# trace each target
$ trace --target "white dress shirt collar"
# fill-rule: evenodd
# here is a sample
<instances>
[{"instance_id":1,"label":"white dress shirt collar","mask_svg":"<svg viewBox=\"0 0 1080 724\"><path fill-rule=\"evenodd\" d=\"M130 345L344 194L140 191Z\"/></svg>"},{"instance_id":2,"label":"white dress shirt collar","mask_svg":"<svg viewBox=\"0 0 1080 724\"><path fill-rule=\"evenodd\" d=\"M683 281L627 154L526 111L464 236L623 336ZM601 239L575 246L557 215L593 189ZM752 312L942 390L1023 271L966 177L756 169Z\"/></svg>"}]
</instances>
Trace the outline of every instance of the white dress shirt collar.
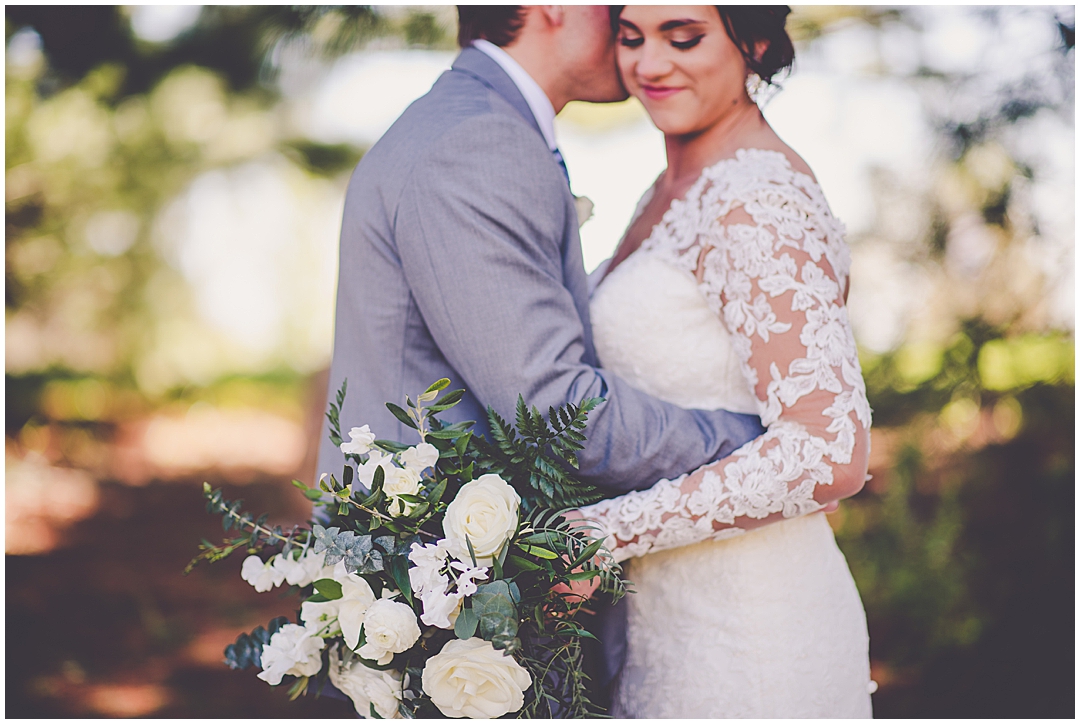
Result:
<instances>
[{"instance_id":1,"label":"white dress shirt collar","mask_svg":"<svg viewBox=\"0 0 1080 724\"><path fill-rule=\"evenodd\" d=\"M503 49L484 39L477 39L472 42L473 46L497 62L515 84L529 106L538 124L549 149L553 151L557 149L554 128L555 111L547 95L531 76L507 53Z\"/></svg>"}]
</instances>

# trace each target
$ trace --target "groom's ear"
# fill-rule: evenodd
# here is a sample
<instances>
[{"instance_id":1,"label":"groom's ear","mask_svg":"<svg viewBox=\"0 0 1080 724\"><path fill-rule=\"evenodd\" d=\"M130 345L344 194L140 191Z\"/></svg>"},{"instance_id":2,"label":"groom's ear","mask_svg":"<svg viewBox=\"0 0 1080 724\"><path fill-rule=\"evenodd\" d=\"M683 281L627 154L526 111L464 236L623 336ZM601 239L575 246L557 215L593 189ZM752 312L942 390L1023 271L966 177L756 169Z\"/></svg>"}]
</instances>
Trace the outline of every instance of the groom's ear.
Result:
<instances>
[{"instance_id":1,"label":"groom's ear","mask_svg":"<svg viewBox=\"0 0 1080 724\"><path fill-rule=\"evenodd\" d=\"M549 26L553 28L562 27L565 17L565 11L564 6L534 6L539 10Z\"/></svg>"}]
</instances>

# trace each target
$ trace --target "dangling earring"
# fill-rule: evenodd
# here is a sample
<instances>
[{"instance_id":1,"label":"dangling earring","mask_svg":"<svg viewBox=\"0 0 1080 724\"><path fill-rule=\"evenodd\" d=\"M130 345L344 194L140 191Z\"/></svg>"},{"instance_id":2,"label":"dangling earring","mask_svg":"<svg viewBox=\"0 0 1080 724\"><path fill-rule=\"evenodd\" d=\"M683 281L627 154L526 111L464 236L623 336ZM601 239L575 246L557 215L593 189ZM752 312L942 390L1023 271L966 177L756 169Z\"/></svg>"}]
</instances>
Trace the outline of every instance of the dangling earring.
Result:
<instances>
[{"instance_id":1,"label":"dangling earring","mask_svg":"<svg viewBox=\"0 0 1080 724\"><path fill-rule=\"evenodd\" d=\"M745 87L750 100L754 103L759 105L769 84L762 79L756 72L752 71L747 76L745 80Z\"/></svg>"}]
</instances>

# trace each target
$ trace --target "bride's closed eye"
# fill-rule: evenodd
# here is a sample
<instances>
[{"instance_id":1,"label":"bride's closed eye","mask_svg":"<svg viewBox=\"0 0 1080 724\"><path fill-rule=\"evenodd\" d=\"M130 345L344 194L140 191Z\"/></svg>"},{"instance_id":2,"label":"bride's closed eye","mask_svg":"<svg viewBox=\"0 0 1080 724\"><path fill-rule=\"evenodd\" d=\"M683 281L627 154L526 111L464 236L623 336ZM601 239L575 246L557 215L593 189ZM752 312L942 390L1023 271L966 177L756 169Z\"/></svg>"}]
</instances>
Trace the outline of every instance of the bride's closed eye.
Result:
<instances>
[{"instance_id":1,"label":"bride's closed eye","mask_svg":"<svg viewBox=\"0 0 1080 724\"><path fill-rule=\"evenodd\" d=\"M643 36L634 37L624 36L619 37L619 43L623 46L629 48L635 48L639 47L643 44L644 40Z\"/></svg>"},{"instance_id":2,"label":"bride's closed eye","mask_svg":"<svg viewBox=\"0 0 1080 724\"><path fill-rule=\"evenodd\" d=\"M688 40L682 41L671 40L670 42L673 47L680 50L687 50L694 47L699 44L706 34L702 33Z\"/></svg>"}]
</instances>

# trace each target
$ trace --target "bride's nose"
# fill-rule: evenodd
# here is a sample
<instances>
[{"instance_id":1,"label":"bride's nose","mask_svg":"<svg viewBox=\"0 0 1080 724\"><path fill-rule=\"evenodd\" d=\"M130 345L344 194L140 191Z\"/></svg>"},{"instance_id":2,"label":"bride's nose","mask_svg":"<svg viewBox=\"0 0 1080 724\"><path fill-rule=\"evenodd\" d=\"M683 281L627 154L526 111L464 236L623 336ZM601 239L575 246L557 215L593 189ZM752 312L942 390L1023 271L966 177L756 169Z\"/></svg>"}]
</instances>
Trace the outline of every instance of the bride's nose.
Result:
<instances>
[{"instance_id":1,"label":"bride's nose","mask_svg":"<svg viewBox=\"0 0 1080 724\"><path fill-rule=\"evenodd\" d=\"M635 68L636 74L644 81L657 81L670 74L674 66L665 50L664 44L659 42L646 42L642 46L640 55Z\"/></svg>"}]
</instances>

